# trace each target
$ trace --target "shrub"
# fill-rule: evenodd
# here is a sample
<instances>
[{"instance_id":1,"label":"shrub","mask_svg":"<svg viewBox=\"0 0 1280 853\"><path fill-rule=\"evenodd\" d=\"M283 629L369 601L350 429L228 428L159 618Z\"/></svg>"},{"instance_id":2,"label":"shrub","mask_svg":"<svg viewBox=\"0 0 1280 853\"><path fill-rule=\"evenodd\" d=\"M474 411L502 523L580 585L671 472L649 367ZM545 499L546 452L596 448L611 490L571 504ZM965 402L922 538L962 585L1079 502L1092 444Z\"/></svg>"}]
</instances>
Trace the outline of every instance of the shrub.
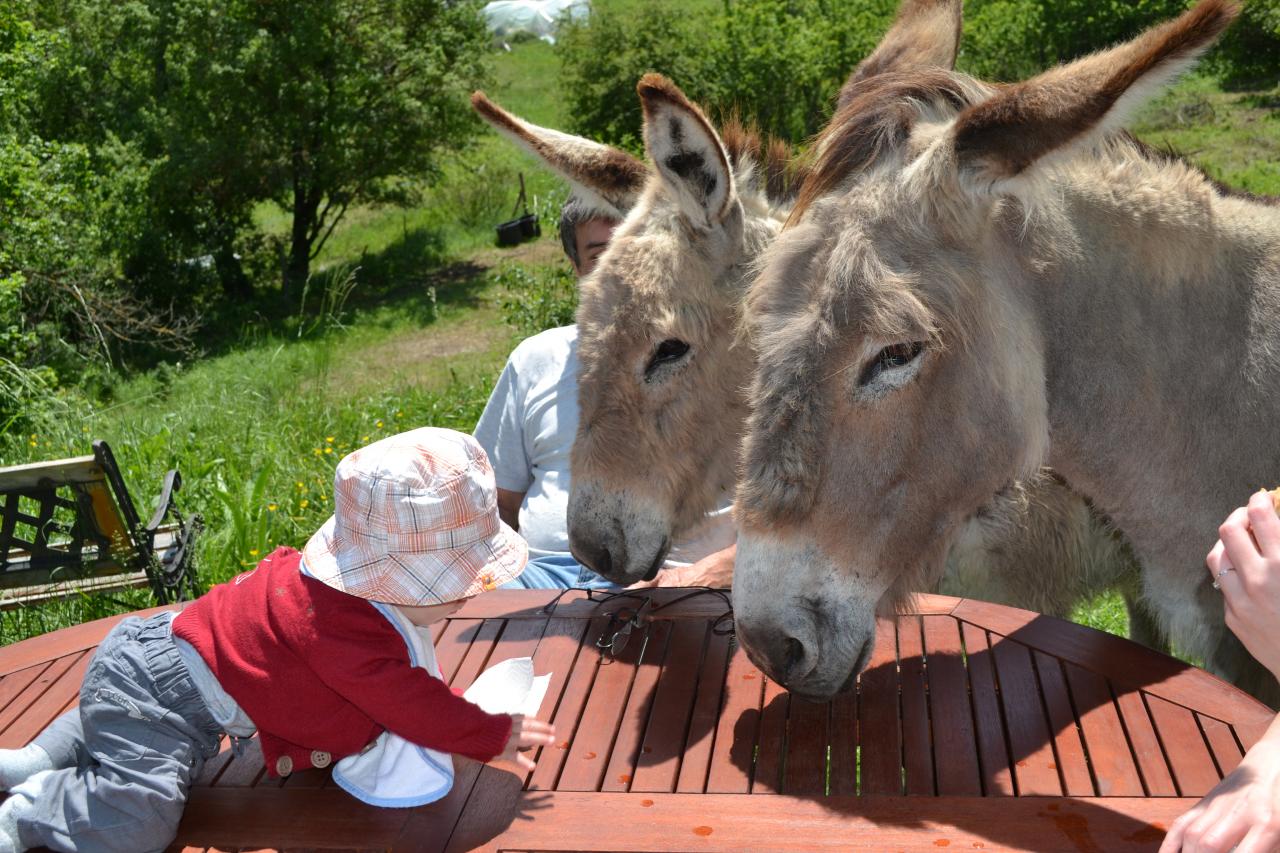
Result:
<instances>
[{"instance_id":1,"label":"shrub","mask_svg":"<svg viewBox=\"0 0 1280 853\"><path fill-rule=\"evenodd\" d=\"M508 293L501 301L501 309L505 321L517 329L523 338L547 329L568 325L574 323L577 304L576 279L566 266L529 268L516 264L503 266L493 277Z\"/></svg>"}]
</instances>

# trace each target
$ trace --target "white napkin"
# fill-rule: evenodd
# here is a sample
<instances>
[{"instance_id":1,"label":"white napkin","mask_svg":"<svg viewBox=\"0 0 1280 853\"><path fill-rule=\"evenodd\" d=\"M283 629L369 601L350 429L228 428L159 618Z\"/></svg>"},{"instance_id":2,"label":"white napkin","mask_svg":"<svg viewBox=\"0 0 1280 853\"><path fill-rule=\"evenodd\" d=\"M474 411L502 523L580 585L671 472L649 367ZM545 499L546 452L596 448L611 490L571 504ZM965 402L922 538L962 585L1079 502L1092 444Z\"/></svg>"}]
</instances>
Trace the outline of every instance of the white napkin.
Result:
<instances>
[{"instance_id":1,"label":"white napkin","mask_svg":"<svg viewBox=\"0 0 1280 853\"><path fill-rule=\"evenodd\" d=\"M502 713L532 717L536 716L549 685L551 673L535 677L532 658L527 657L505 660L486 669L463 694L464 698L477 705L487 713L496 714Z\"/></svg>"}]
</instances>

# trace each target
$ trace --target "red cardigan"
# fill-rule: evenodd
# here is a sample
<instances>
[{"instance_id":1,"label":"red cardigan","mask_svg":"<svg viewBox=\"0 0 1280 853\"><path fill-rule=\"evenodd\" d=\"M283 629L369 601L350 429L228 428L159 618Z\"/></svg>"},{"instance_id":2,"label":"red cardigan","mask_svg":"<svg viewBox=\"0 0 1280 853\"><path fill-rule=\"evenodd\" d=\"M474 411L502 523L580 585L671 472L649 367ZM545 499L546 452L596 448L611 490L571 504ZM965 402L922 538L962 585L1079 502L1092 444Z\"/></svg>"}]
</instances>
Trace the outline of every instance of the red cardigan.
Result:
<instances>
[{"instance_id":1,"label":"red cardigan","mask_svg":"<svg viewBox=\"0 0 1280 853\"><path fill-rule=\"evenodd\" d=\"M190 643L207 663L219 683L257 725L267 770L280 775L314 766L313 752L328 753L333 761L360 751L385 729L427 748L489 761L501 752L511 734L511 716L492 715L453 693L444 682L411 665L407 645L393 625L367 601L336 590L300 573L301 554L283 546L264 559L256 568L214 588L181 612L173 622L173 633Z\"/></svg>"}]
</instances>

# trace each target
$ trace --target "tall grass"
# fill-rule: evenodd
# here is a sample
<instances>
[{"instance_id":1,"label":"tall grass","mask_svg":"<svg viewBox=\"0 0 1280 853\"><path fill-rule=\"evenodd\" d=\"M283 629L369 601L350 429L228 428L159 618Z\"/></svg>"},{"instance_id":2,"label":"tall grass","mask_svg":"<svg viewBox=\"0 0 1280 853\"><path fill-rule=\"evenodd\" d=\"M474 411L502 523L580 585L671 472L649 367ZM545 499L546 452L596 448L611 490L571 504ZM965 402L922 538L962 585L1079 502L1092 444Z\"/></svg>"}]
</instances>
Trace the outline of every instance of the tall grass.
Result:
<instances>
[{"instance_id":1,"label":"tall grass","mask_svg":"<svg viewBox=\"0 0 1280 853\"><path fill-rule=\"evenodd\" d=\"M165 470L176 466L184 475L179 507L204 515L207 529L198 540L195 561L204 585L225 581L281 544L299 546L332 513L332 479L337 461L350 450L396 432L426 425L472 430L501 364L501 349L472 358L451 359L445 380L423 386L411 375L387 375L385 383L349 389L334 369L351 350L409 331L403 326L391 331L334 331L316 340L267 339L236 353L186 367L157 371L119 386L115 404L100 406L83 398L67 399L61 407L31 414L29 431L0 437L0 465L89 453L92 439L105 438L112 446L129 489L144 510L149 509ZM49 630L148 603L145 592L85 597L35 608L0 613L0 644Z\"/></svg>"}]
</instances>

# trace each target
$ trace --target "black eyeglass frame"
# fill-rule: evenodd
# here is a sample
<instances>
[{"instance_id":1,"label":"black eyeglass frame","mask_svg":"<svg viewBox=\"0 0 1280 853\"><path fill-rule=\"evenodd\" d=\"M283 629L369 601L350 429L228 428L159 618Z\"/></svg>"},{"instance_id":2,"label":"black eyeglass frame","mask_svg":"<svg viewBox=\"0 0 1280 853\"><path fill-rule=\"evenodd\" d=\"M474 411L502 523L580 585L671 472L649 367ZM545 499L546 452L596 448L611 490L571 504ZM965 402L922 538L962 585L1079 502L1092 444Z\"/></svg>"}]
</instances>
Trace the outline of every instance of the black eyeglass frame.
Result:
<instances>
[{"instance_id":1,"label":"black eyeglass frame","mask_svg":"<svg viewBox=\"0 0 1280 853\"><path fill-rule=\"evenodd\" d=\"M651 619L654 613L699 595L714 594L721 598L726 606L726 611L713 621L711 629L713 634L719 636L729 636L732 643L736 641L734 628L732 603L726 590L710 587L689 587L686 593L668 601L655 603L652 596L629 590L604 591L587 588L571 587L560 591L554 598L541 608L542 614L551 615L565 594L575 591L586 592L588 601L604 603L621 598L638 599L642 602L624 619L619 619L625 608L609 613L609 623L594 643L603 656L607 651L614 660L624 651L634 628L647 624L646 618Z\"/></svg>"}]
</instances>

